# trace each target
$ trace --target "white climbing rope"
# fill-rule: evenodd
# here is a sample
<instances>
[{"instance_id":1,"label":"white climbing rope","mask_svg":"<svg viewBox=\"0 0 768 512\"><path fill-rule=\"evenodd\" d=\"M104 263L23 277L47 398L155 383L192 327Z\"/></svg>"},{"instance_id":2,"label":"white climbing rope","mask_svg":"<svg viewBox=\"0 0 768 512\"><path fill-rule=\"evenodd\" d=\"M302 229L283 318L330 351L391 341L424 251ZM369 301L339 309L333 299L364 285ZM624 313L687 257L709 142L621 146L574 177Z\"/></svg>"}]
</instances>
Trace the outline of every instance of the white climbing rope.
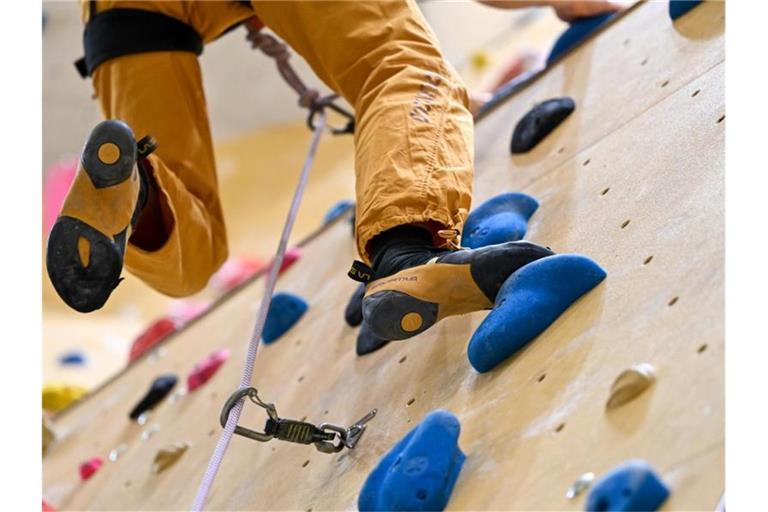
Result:
<instances>
[{"instance_id":1,"label":"white climbing rope","mask_svg":"<svg viewBox=\"0 0 768 512\"><path fill-rule=\"evenodd\" d=\"M326 123L325 111L320 108L318 114L319 120L314 128L311 144L303 166L282 233L276 254L272 262L268 278L265 284L265 289L251 339L249 343L245 365L238 389L244 389L251 386L255 359L275 285L292 229L294 224L319 142ZM240 417L243 406L243 398L231 410L226 425L223 430L208 464L191 509L194 512L202 511L209 493Z\"/></svg>"}]
</instances>

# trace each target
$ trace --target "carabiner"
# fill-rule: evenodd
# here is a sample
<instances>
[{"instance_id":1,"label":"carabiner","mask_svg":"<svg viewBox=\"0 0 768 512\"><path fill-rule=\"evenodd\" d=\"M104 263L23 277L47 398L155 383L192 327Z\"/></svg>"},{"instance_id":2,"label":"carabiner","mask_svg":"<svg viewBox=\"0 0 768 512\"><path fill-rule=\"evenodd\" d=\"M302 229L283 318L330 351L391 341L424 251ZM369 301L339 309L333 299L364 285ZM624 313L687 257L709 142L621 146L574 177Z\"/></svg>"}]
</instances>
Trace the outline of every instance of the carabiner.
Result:
<instances>
[{"instance_id":1,"label":"carabiner","mask_svg":"<svg viewBox=\"0 0 768 512\"><path fill-rule=\"evenodd\" d=\"M225 403L220 416L220 425L224 428L228 420L231 409L242 399L248 397L252 401L266 410L269 418L275 421L279 420L275 406L271 403L265 403L259 398L257 390L252 387L240 389L233 393ZM252 430L238 425L235 429L234 433L261 442L267 442L274 438L274 434L269 434Z\"/></svg>"}]
</instances>

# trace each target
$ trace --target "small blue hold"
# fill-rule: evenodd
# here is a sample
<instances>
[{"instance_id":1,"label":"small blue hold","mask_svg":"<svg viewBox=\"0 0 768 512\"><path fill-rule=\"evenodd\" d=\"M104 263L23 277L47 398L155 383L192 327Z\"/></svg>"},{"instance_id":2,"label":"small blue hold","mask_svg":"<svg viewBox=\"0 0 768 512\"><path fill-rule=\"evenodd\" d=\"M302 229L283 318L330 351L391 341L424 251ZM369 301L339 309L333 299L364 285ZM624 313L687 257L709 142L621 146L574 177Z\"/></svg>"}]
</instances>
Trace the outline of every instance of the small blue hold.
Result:
<instances>
[{"instance_id":1,"label":"small blue hold","mask_svg":"<svg viewBox=\"0 0 768 512\"><path fill-rule=\"evenodd\" d=\"M591 17L579 18L571 22L570 26L559 37L550 51L546 64L548 65L561 55L580 43L599 27L614 15L613 13L607 13Z\"/></svg>"},{"instance_id":2,"label":"small blue hold","mask_svg":"<svg viewBox=\"0 0 768 512\"><path fill-rule=\"evenodd\" d=\"M635 459L628 461L612 470L600 479L587 496L585 510L592 512L651 511L657 511L671 493L668 488L647 462Z\"/></svg>"},{"instance_id":3,"label":"small blue hold","mask_svg":"<svg viewBox=\"0 0 768 512\"><path fill-rule=\"evenodd\" d=\"M286 332L302 317L309 307L307 302L302 298L296 295L282 292L274 295L270 304L262 335L262 339L265 344L269 344L275 341Z\"/></svg>"},{"instance_id":4,"label":"small blue hold","mask_svg":"<svg viewBox=\"0 0 768 512\"><path fill-rule=\"evenodd\" d=\"M71 351L63 354L59 357L59 365L82 365L86 363L86 355L82 351L76 350Z\"/></svg>"},{"instance_id":5,"label":"small blue hold","mask_svg":"<svg viewBox=\"0 0 768 512\"><path fill-rule=\"evenodd\" d=\"M445 509L465 458L458 445L460 426L459 420L450 412L443 410L435 410L429 414L388 452L366 479L358 499L358 507L360 511L439 511Z\"/></svg>"},{"instance_id":6,"label":"small blue hold","mask_svg":"<svg viewBox=\"0 0 768 512\"><path fill-rule=\"evenodd\" d=\"M673 21L677 19L698 5L703 1L701 0L670 0L669 5L669 13L670 17Z\"/></svg>"},{"instance_id":7,"label":"small blue hold","mask_svg":"<svg viewBox=\"0 0 768 512\"><path fill-rule=\"evenodd\" d=\"M521 268L509 277L499 291L493 308L477 329L470 340L468 348L468 357L471 364L478 372L487 372L521 349L547 328L553 322L575 301L602 281L606 276L606 272L589 258L575 254L558 254L537 260Z\"/></svg>"},{"instance_id":8,"label":"small blue hold","mask_svg":"<svg viewBox=\"0 0 768 512\"><path fill-rule=\"evenodd\" d=\"M334 204L325 214L323 219L323 223L327 224L333 221L340 216L346 212L349 208L354 206L354 201L347 199L343 199Z\"/></svg>"},{"instance_id":9,"label":"small blue hold","mask_svg":"<svg viewBox=\"0 0 768 512\"><path fill-rule=\"evenodd\" d=\"M528 220L537 209L539 205L538 201L531 196L521 193L504 193L491 198L470 213L464 226L464 231L462 237L462 245L471 249L512 241L521 240L526 235Z\"/></svg>"}]
</instances>

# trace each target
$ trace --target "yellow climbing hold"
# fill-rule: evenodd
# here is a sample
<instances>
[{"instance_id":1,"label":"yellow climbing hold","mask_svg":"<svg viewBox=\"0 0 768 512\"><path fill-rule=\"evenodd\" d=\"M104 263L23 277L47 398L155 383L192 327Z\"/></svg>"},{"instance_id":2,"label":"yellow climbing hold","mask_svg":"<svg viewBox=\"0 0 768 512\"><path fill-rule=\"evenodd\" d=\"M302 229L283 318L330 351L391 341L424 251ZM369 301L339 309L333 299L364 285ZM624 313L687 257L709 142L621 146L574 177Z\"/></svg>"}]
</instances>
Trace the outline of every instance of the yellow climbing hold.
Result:
<instances>
[{"instance_id":1,"label":"yellow climbing hold","mask_svg":"<svg viewBox=\"0 0 768 512\"><path fill-rule=\"evenodd\" d=\"M642 393L655 381L654 370L650 364L646 363L641 363L631 367L620 374L615 380L611 388L609 398L606 404L606 409L610 410L618 407L632 400Z\"/></svg>"},{"instance_id":2,"label":"yellow climbing hold","mask_svg":"<svg viewBox=\"0 0 768 512\"><path fill-rule=\"evenodd\" d=\"M42 420L42 453L44 457L49 448L56 438L55 433L52 427L50 420L43 413Z\"/></svg>"},{"instance_id":3,"label":"yellow climbing hold","mask_svg":"<svg viewBox=\"0 0 768 512\"><path fill-rule=\"evenodd\" d=\"M44 386L42 392L42 408L47 411L57 412L65 408L73 402L84 396L89 391L85 388L80 386L63 384L50 384Z\"/></svg>"},{"instance_id":4,"label":"yellow climbing hold","mask_svg":"<svg viewBox=\"0 0 768 512\"><path fill-rule=\"evenodd\" d=\"M479 71L484 69L490 64L490 59L487 52L481 49L473 52L470 57L470 61L472 68Z\"/></svg>"},{"instance_id":5,"label":"yellow climbing hold","mask_svg":"<svg viewBox=\"0 0 768 512\"><path fill-rule=\"evenodd\" d=\"M157 474L163 471L174 464L186 451L188 448L188 444L183 442L178 442L166 446L158 451L153 462L152 471Z\"/></svg>"}]
</instances>

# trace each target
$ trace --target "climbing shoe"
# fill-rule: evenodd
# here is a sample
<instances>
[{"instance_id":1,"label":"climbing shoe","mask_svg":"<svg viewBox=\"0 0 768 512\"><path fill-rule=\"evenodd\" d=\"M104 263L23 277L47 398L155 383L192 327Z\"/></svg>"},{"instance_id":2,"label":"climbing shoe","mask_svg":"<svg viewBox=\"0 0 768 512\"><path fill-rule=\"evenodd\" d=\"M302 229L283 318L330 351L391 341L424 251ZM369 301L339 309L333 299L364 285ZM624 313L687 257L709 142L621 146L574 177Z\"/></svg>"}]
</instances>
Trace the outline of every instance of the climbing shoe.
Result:
<instances>
[{"instance_id":1,"label":"climbing shoe","mask_svg":"<svg viewBox=\"0 0 768 512\"><path fill-rule=\"evenodd\" d=\"M151 137L145 137L138 145L130 128L122 121L108 120L100 123L93 129L83 149L77 173L49 237L46 258L48 275L58 294L69 306L80 312L89 312L101 308L114 288L119 284L127 241L146 200L147 184L145 173L140 171L136 160L149 154L155 145Z\"/></svg>"},{"instance_id":2,"label":"climbing shoe","mask_svg":"<svg viewBox=\"0 0 768 512\"><path fill-rule=\"evenodd\" d=\"M510 275L527 264L544 257L554 255L553 251L526 241L516 241L474 249L444 250L425 248L426 254L441 251L422 263L413 265L404 263L408 267L383 277L376 268L388 268L386 260L411 262L418 261L414 240L403 246L389 247L378 266L376 259L379 255L374 251L374 268L370 270L357 261L350 272L350 277L365 279L370 276L363 301L363 317L373 334L385 340L399 340L409 338L424 331L443 318L492 308L498 291Z\"/></svg>"}]
</instances>

